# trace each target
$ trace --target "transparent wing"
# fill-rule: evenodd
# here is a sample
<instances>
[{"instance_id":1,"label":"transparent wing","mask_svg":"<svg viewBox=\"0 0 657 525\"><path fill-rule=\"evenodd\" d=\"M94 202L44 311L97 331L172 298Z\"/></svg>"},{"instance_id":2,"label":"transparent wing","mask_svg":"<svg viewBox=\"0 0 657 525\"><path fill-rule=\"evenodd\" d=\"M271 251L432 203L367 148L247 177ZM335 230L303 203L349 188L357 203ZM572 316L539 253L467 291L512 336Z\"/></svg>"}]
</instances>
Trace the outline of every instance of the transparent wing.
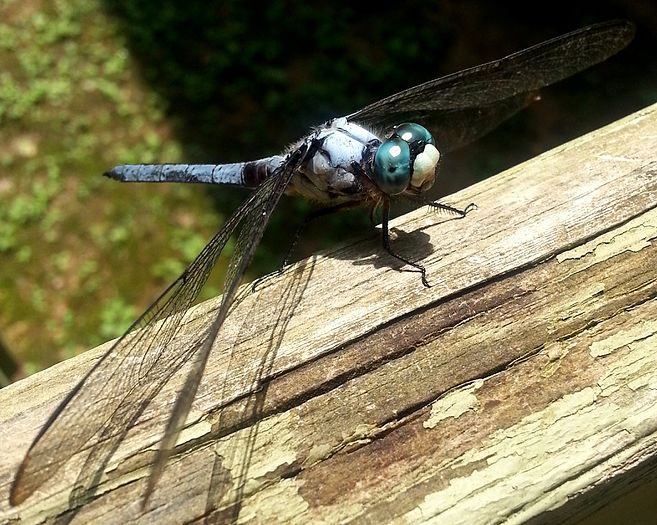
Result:
<instances>
[{"instance_id":1,"label":"transparent wing","mask_svg":"<svg viewBox=\"0 0 657 525\"><path fill-rule=\"evenodd\" d=\"M177 280L162 294L97 363L55 410L32 444L17 472L9 498L13 505L19 504L49 479L75 454L88 448L90 452L76 484L77 491L83 492L96 484L108 461L129 429L153 398L173 375L190 359L193 363L172 411L152 474L146 498L150 492L187 416L212 345L232 303L236 290L258 244L271 214L289 182L298 163L302 161L306 150L305 146L292 153L285 163L242 204ZM185 311L192 306L227 241L240 223L242 224L236 247L227 272L222 300L215 319L202 335L188 345L170 345L180 328Z\"/></svg>"},{"instance_id":2,"label":"transparent wing","mask_svg":"<svg viewBox=\"0 0 657 525\"><path fill-rule=\"evenodd\" d=\"M634 25L626 21L611 21L586 27L544 42L497 60L436 79L400 92L367 106L346 117L358 123L386 128L407 121L421 123L433 133L441 151L449 151L474 140L492 129L536 98L537 90L570 76L608 58L627 46L634 36Z\"/></svg>"}]
</instances>

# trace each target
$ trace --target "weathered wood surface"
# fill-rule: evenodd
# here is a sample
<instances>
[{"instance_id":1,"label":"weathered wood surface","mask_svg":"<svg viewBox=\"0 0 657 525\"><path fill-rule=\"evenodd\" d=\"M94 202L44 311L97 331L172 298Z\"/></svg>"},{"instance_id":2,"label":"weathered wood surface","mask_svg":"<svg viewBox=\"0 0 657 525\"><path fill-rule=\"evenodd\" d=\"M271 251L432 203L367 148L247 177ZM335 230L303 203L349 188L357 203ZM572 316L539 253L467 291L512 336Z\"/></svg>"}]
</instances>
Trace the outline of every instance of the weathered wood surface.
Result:
<instances>
[{"instance_id":1,"label":"weathered wood surface","mask_svg":"<svg viewBox=\"0 0 657 525\"><path fill-rule=\"evenodd\" d=\"M8 506L9 485L19 462L47 414L104 351L95 349L0 391L0 520L130 523L234 522L243 523L391 522L402 523L573 523L631 487L654 478L657 453L657 248L657 106L653 106L445 199L458 207L475 201L479 208L462 220L446 219L422 209L399 219L396 249L425 263L432 288L424 289L416 272L395 270L396 263L380 251L377 237L315 257L264 283L235 308L214 350L186 429L145 511L139 504L163 420L181 382L179 376L158 396L112 459L94 497L82 507L70 510L69 492L81 463L74 459L60 476L15 509ZM188 325L192 332L217 303L209 301L190 314Z\"/></svg>"}]
</instances>

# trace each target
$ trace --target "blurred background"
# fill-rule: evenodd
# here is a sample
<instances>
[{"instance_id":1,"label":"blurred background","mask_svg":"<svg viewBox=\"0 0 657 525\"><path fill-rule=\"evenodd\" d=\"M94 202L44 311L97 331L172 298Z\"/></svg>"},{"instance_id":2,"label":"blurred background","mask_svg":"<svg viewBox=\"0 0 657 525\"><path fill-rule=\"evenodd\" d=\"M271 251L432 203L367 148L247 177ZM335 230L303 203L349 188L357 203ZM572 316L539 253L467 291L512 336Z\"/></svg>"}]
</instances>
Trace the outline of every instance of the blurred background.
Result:
<instances>
[{"instance_id":1,"label":"blurred background","mask_svg":"<svg viewBox=\"0 0 657 525\"><path fill-rule=\"evenodd\" d=\"M254 159L275 153L308 132L309 127L426 80L491 60L585 25L614 18L627 18L637 23L637 35L630 47L609 61L546 90L539 101L478 142L444 158L437 195L446 195L657 101L657 4L651 0L584 3L553 1L543 6L460 0L362 3L281 1L264 4L234 1L0 0L0 341L1 362L6 378L20 378L116 336L183 270L246 195L243 190L190 185L122 185L99 175L114 164L142 162L229 162ZM249 273L250 279L277 268L310 203L285 198L274 216ZM306 232L296 256L301 257L360 235L374 235L366 214L358 210L331 217ZM221 292L221 267L202 296L209 297Z\"/></svg>"}]
</instances>

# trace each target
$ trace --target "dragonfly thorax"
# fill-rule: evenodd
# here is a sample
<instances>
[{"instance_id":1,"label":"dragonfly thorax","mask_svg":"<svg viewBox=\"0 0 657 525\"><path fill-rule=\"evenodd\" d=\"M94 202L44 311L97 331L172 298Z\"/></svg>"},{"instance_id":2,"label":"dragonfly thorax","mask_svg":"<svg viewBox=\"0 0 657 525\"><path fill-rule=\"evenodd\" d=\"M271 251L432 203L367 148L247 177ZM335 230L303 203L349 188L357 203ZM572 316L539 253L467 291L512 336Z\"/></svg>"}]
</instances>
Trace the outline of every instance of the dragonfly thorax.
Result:
<instances>
[{"instance_id":1,"label":"dragonfly thorax","mask_svg":"<svg viewBox=\"0 0 657 525\"><path fill-rule=\"evenodd\" d=\"M377 187L386 194L393 195L408 191L415 193L427 191L433 184L440 158L440 154L435 145L434 139L430 132L422 126L414 123L405 123L395 127L390 137L381 143L374 155L372 167L372 178Z\"/></svg>"}]
</instances>

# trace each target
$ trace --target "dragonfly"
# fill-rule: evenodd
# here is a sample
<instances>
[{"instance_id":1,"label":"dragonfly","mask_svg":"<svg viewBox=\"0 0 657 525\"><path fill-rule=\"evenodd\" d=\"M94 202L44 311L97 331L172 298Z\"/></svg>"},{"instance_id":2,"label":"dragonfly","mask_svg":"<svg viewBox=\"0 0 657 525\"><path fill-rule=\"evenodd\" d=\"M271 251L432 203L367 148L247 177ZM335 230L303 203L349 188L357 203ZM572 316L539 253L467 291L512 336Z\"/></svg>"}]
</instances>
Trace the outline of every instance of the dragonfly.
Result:
<instances>
[{"instance_id":1,"label":"dragonfly","mask_svg":"<svg viewBox=\"0 0 657 525\"><path fill-rule=\"evenodd\" d=\"M213 345L235 299L238 288L270 218L283 194L302 196L320 204L320 213L358 205L382 216L382 243L385 251L421 273L423 284L428 286L423 266L395 252L390 244L388 223L392 199L405 199L463 216L468 212L424 197L435 180L442 155L474 140L538 98L538 90L609 58L628 45L634 34L634 25L626 21L610 21L588 26L490 62L438 78L384 98L350 114L324 122L280 154L253 161L212 165L166 164L119 165L105 174L123 182L189 182L245 186L253 190L187 268L128 329L55 409L37 435L18 468L10 492L11 505L21 504L56 474L74 455L87 448L89 452L78 478L79 487L90 492L119 444L150 402L184 364L191 364L173 405L143 495L144 504L151 495L183 427ZM211 321L189 345L172 345L181 328L184 314L192 306L228 240L236 234L237 240L226 272L220 304Z\"/></svg>"}]
</instances>

